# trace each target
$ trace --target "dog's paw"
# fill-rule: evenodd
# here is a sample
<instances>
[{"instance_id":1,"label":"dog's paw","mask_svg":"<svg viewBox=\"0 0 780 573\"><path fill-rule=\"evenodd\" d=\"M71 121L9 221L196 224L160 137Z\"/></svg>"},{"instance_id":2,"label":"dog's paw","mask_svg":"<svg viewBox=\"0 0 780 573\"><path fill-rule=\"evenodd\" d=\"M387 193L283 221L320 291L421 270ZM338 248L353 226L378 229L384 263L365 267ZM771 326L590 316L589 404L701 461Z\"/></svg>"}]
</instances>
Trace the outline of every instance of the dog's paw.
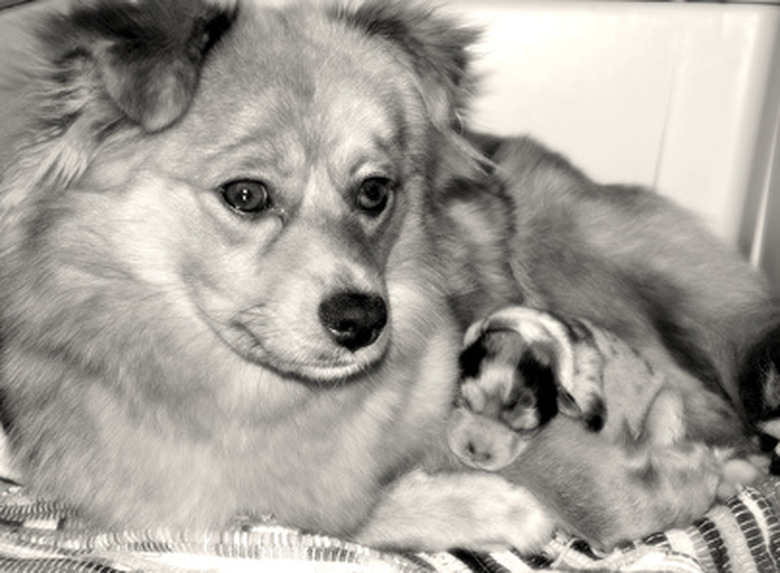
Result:
<instances>
[{"instance_id":1,"label":"dog's paw","mask_svg":"<svg viewBox=\"0 0 780 573\"><path fill-rule=\"evenodd\" d=\"M402 478L380 503L367 523L354 537L356 541L371 547L429 551L442 551L457 548L479 551L489 551L513 548L521 552L538 551L552 538L556 523L549 511L526 489L512 484L496 474L477 473L429 474L415 472Z\"/></svg>"},{"instance_id":2,"label":"dog's paw","mask_svg":"<svg viewBox=\"0 0 780 573\"><path fill-rule=\"evenodd\" d=\"M715 455L721 464L722 474L717 490L717 497L719 501L724 501L738 494L746 487L764 478L769 475L770 461L769 457L760 455L736 456L728 449L721 449L715 448Z\"/></svg>"}]
</instances>

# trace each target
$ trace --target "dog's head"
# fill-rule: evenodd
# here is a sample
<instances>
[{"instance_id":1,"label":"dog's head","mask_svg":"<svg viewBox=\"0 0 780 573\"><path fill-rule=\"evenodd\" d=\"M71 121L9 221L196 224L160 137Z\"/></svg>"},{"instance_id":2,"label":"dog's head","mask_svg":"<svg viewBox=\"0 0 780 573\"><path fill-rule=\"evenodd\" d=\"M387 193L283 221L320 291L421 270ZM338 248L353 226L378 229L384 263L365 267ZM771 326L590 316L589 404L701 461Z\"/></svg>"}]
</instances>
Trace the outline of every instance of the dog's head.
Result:
<instances>
[{"instance_id":1,"label":"dog's head","mask_svg":"<svg viewBox=\"0 0 780 573\"><path fill-rule=\"evenodd\" d=\"M71 12L48 23L43 50L47 66L31 99L31 137L20 164L9 166L2 191L3 257L21 269L25 258L48 271L13 270L41 284L40 297L54 297L72 313L81 312L80 322L67 321L65 309L51 332L63 342L78 337L63 330L78 329L94 350L119 323L149 322L136 336L154 339L154 317L137 312L161 313L159 322L179 321L178 342L161 354L201 339L202 327L245 362L303 381L336 382L372 368L387 355L404 306L418 307L436 292L436 273L423 220L443 148L452 139L451 124L469 89L467 48L475 35L421 9L379 1L348 9L274 8L210 0L124 1L79 2ZM48 322L29 303L20 320Z\"/></svg>"}]
</instances>

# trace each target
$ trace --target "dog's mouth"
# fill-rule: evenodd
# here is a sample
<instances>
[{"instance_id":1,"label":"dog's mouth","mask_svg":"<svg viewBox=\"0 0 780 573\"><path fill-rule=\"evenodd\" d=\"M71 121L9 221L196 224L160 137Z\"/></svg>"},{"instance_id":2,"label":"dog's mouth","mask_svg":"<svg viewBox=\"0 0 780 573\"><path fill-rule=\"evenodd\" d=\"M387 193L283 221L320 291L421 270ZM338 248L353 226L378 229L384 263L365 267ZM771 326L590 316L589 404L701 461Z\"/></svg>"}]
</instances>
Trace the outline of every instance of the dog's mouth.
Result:
<instances>
[{"instance_id":1,"label":"dog's mouth","mask_svg":"<svg viewBox=\"0 0 780 573\"><path fill-rule=\"evenodd\" d=\"M354 352L338 349L322 351L316 354L301 348L286 348L283 353L276 350L248 326L238 321L233 321L220 336L236 353L246 360L272 370L286 377L317 385L335 385L348 383L371 373L383 360L389 347L389 334L383 333L371 345Z\"/></svg>"}]
</instances>

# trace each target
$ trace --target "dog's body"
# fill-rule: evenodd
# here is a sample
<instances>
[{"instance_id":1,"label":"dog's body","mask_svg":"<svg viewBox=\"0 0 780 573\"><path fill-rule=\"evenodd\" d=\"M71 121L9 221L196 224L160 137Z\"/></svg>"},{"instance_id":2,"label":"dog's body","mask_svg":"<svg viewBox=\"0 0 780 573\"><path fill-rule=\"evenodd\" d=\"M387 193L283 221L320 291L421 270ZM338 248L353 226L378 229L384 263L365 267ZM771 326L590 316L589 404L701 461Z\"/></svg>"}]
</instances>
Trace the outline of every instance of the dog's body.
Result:
<instances>
[{"instance_id":1,"label":"dog's body","mask_svg":"<svg viewBox=\"0 0 780 573\"><path fill-rule=\"evenodd\" d=\"M48 24L41 53L45 66L28 84L26 122L11 138L19 147L4 164L0 194L0 297L3 421L28 484L79 507L87 518L105 527L214 525L241 513L274 514L281 522L373 542L433 548L511 543L525 549L543 541L558 520L607 542L634 533L639 511L643 528L664 527L676 501L601 463L624 455L571 421L554 419L524 455L519 487L495 476L458 471L404 478L411 467L461 471L447 450L444 429L456 389L459 343L465 325L506 303L527 304L583 318L613 330L640 347L658 368L665 368L686 400L688 438L714 444L743 443L748 421L736 383L738 366L778 321L767 286L745 263L700 231L689 217L645 191L596 186L559 157L527 139L502 141L480 136L461 137L453 120L470 92L467 49L475 34L425 10L376 2L353 10L269 9L247 2L235 10L224 2L95 2ZM750 386L742 394L756 400L760 393ZM752 354L762 368L766 348Z\"/></svg>"}]
</instances>

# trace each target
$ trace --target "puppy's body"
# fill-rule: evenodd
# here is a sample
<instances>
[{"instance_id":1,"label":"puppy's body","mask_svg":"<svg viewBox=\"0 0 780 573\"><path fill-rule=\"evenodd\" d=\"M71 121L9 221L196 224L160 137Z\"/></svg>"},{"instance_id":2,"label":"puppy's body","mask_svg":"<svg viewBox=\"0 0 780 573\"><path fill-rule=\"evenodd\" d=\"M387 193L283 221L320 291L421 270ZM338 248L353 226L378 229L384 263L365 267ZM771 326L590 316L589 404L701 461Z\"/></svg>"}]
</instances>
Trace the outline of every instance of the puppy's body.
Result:
<instances>
[{"instance_id":1,"label":"puppy's body","mask_svg":"<svg viewBox=\"0 0 780 573\"><path fill-rule=\"evenodd\" d=\"M571 456L586 455L600 460L603 468L595 487L608 488L625 481L643 484L645 488L618 488L611 496L629 495L616 506L646 504L631 523L623 523L622 529L606 536L598 522L595 526L602 534L593 538L592 529L581 525L609 514L581 515L579 535L605 547L632 535L640 535L659 523L682 527L703 514L717 499L724 500L764 475L762 459L742 459L734 449L713 447L691 438L686 411L699 405L685 403L693 397L667 381L667 370L655 370L638 351L610 333L580 320L564 319L531 308L506 307L473 324L467 331L460 360L462 379L456 408L448 422L448 439L451 449L466 465L498 473L516 482L528 479L529 458L521 455L557 414L581 421L582 427L598 434L599 439L588 440L584 436L574 442L580 450ZM565 493L578 490L576 479L569 489L559 489ZM543 480L555 469L537 475ZM537 455L546 451L535 444Z\"/></svg>"},{"instance_id":2,"label":"puppy's body","mask_svg":"<svg viewBox=\"0 0 780 573\"><path fill-rule=\"evenodd\" d=\"M556 519L591 526L595 536L613 539L634 517L633 491L651 517L653 495L587 455L593 439L575 426L555 422L529 452L522 489L491 475L443 474L422 480L398 478L417 464L453 469L443 431L454 393L461 331L472 320L506 303L526 303L589 319L635 342L690 395L689 427L696 438L718 443L744 440L744 424L717 391L737 400L735 369L745 351L770 327L768 288L743 262L697 230L688 218L646 192L597 187L562 160L529 140L462 139L450 126L469 89L467 46L475 34L427 11L376 2L354 10L268 9L247 1L235 12L222 2L96 2L49 23L41 52L45 65L28 86L29 112L0 182L0 300L3 420L29 485L75 505L94 523L109 527L194 526L222 523L237 513L273 514L285 523L369 541L431 548L509 543L525 548L544 541L554 521L535 496L554 500ZM571 455L572 441L582 443L581 455ZM572 476L587 476L572 493ZM650 526L665 525L662 511Z\"/></svg>"}]
</instances>

